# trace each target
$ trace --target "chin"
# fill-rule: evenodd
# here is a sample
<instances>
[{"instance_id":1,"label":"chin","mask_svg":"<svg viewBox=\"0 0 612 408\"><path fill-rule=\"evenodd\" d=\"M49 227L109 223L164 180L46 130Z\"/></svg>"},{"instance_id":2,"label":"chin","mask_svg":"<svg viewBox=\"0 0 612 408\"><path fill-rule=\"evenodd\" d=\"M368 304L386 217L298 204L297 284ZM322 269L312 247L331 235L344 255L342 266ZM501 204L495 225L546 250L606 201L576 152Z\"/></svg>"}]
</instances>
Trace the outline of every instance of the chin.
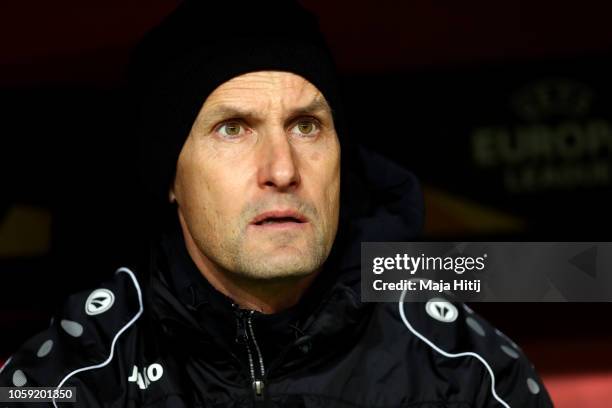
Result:
<instances>
[{"instance_id":1,"label":"chin","mask_svg":"<svg viewBox=\"0 0 612 408\"><path fill-rule=\"evenodd\" d=\"M298 278L307 276L316 271L320 267L319 263L310 258L308 259L301 259L294 254L279 256L272 256L258 259L241 268L245 276L254 279L261 279L268 280L290 278Z\"/></svg>"}]
</instances>

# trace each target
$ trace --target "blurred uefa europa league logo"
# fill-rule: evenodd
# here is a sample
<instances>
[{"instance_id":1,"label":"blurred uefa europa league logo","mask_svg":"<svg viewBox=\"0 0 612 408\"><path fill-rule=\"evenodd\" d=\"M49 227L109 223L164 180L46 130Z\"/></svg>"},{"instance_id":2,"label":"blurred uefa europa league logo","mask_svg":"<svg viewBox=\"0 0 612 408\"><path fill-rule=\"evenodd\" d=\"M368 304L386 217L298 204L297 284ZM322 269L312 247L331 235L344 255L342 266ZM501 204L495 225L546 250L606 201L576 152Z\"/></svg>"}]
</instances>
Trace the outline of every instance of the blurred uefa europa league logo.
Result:
<instances>
[{"instance_id":1,"label":"blurred uefa europa league logo","mask_svg":"<svg viewBox=\"0 0 612 408\"><path fill-rule=\"evenodd\" d=\"M593 99L593 92L585 85L568 79L558 78L539 81L525 86L514 93L511 97L511 104L516 115L525 121L535 123L557 118L561 120L572 118L585 118L591 110Z\"/></svg>"},{"instance_id":2,"label":"blurred uefa europa league logo","mask_svg":"<svg viewBox=\"0 0 612 408\"><path fill-rule=\"evenodd\" d=\"M472 158L475 165L480 171L501 172L502 183L507 193L516 194L555 190L569 190L579 187L602 187L611 184L612 128L609 118L600 117L594 112L595 92L586 85L570 79L560 78L550 78L528 84L515 91L508 99L512 113L516 118L515 122L474 128L471 135Z\"/></svg>"}]
</instances>

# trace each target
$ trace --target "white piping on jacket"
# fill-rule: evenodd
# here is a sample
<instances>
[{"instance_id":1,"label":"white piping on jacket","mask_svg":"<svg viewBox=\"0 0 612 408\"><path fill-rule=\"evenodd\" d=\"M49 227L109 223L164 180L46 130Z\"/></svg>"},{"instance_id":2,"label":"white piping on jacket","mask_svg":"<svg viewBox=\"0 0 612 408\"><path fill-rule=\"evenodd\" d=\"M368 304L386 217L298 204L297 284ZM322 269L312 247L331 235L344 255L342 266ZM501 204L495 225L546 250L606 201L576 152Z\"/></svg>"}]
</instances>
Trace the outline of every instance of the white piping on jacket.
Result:
<instances>
[{"instance_id":1,"label":"white piping on jacket","mask_svg":"<svg viewBox=\"0 0 612 408\"><path fill-rule=\"evenodd\" d=\"M111 344L110 353L107 359L101 363L94 365L80 368L73 371L66 375L57 386L56 389L58 389L71 377L76 374L84 371L102 368L110 363L114 355L114 348L117 341L121 334L127 330L143 313L143 307L142 292L139 284L135 276L132 271L125 267L120 267L115 273L117 274L121 272L128 274L132 280L137 291L139 304L139 311L133 316L131 320L127 323L116 333ZM52 401L55 408L58 408L54 397Z\"/></svg>"},{"instance_id":2,"label":"white piping on jacket","mask_svg":"<svg viewBox=\"0 0 612 408\"><path fill-rule=\"evenodd\" d=\"M456 358L468 356L477 358L486 368L491 378L491 391L494 398L502 405L506 408L512 408L505 401L498 396L495 390L495 376L493 371L485 359L478 354L473 352L449 353L443 350L437 346L431 341L412 327L405 315L403 304L407 292L405 289L401 295L400 299L398 303L400 316L406 326L414 335L420 339L435 351L448 358Z\"/></svg>"},{"instance_id":3,"label":"white piping on jacket","mask_svg":"<svg viewBox=\"0 0 612 408\"><path fill-rule=\"evenodd\" d=\"M0 366L0 372L1 374L3 370L4 370L7 365L8 367L8 365L12 358L12 356L10 357L6 360L2 366Z\"/></svg>"}]
</instances>

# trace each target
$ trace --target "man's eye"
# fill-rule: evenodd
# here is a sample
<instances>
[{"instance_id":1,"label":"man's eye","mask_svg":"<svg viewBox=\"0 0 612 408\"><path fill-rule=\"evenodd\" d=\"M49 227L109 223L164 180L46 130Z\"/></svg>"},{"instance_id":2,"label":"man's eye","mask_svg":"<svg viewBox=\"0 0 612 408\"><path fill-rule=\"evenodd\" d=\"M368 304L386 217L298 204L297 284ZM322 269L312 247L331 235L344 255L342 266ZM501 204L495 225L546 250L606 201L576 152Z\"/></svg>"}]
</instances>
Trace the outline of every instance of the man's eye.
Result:
<instances>
[{"instance_id":1,"label":"man's eye","mask_svg":"<svg viewBox=\"0 0 612 408\"><path fill-rule=\"evenodd\" d=\"M230 122L224 124L219 127L217 131L223 136L226 137L231 138L239 136L243 131L243 127L240 123L234 122Z\"/></svg>"},{"instance_id":2,"label":"man's eye","mask_svg":"<svg viewBox=\"0 0 612 408\"><path fill-rule=\"evenodd\" d=\"M296 133L301 136L312 136L317 133L318 129L317 125L314 121L308 120L303 120L296 123L296 124L292 129L292 133Z\"/></svg>"}]
</instances>

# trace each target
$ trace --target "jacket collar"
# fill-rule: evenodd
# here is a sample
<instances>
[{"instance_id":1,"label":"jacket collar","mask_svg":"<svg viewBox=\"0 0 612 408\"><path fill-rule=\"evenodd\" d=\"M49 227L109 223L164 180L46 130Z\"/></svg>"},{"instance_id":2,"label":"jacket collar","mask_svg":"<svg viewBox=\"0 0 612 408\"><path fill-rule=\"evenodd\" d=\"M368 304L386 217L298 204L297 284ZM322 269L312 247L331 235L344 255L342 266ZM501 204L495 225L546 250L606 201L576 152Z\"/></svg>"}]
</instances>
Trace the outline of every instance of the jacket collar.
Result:
<instances>
[{"instance_id":1,"label":"jacket collar","mask_svg":"<svg viewBox=\"0 0 612 408\"><path fill-rule=\"evenodd\" d=\"M218 291L202 276L187 252L181 230L177 227L163 237L156 253L156 260L152 276L152 303L154 317L159 323L166 341L174 344L173 349L182 349L187 355L207 354L207 359L218 359L219 365L227 362L227 352L240 362L244 346L239 341L239 309L232 300ZM270 363L282 354L286 363L295 363L303 357L311 358L329 349L330 339L339 339L338 334L352 329L364 315L367 305L360 302L359 270L354 268L343 271L339 270L337 254L341 239L339 239L323 269L297 305L281 312L269 315L253 312L252 316L254 329L264 356Z\"/></svg>"}]
</instances>

